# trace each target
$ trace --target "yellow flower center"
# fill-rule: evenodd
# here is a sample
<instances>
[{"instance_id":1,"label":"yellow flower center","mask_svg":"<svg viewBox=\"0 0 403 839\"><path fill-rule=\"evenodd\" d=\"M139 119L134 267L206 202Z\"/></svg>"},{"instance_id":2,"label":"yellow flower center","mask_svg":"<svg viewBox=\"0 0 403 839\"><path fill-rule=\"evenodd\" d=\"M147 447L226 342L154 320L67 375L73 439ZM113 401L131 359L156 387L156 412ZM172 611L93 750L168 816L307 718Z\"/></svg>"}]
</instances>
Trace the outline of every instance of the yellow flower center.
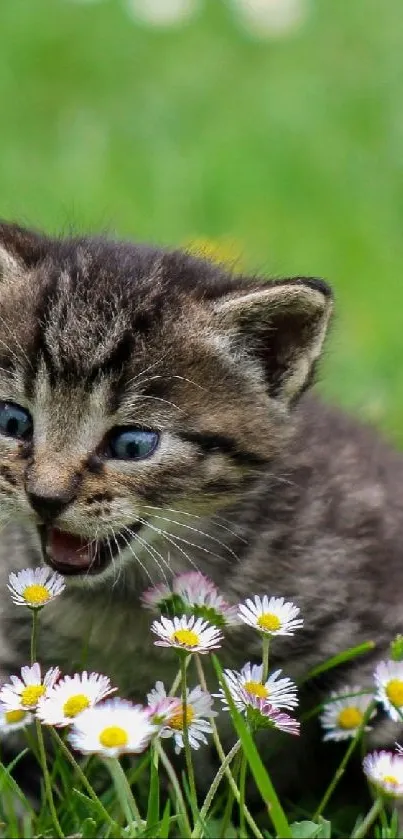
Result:
<instances>
[{"instance_id":1,"label":"yellow flower center","mask_svg":"<svg viewBox=\"0 0 403 839\"><path fill-rule=\"evenodd\" d=\"M128 736L126 731L122 728L118 726L110 726L102 730L99 735L99 743L106 748L125 747L128 743Z\"/></svg>"},{"instance_id":2,"label":"yellow flower center","mask_svg":"<svg viewBox=\"0 0 403 839\"><path fill-rule=\"evenodd\" d=\"M399 782L397 778L394 776L389 775L385 775L383 778L383 782L391 785L396 787L399 786Z\"/></svg>"},{"instance_id":3,"label":"yellow flower center","mask_svg":"<svg viewBox=\"0 0 403 839\"><path fill-rule=\"evenodd\" d=\"M8 711L5 714L5 720L7 724L13 724L21 722L26 716L26 712L20 709Z\"/></svg>"},{"instance_id":4,"label":"yellow flower center","mask_svg":"<svg viewBox=\"0 0 403 839\"><path fill-rule=\"evenodd\" d=\"M257 619L257 625L266 631L274 631L278 630L281 626L281 621L278 616L272 613L264 613Z\"/></svg>"},{"instance_id":5,"label":"yellow flower center","mask_svg":"<svg viewBox=\"0 0 403 839\"><path fill-rule=\"evenodd\" d=\"M22 690L21 697L21 703L24 707L29 708L34 707L37 703L40 697L44 695L46 689L44 685L29 685Z\"/></svg>"},{"instance_id":6,"label":"yellow flower center","mask_svg":"<svg viewBox=\"0 0 403 839\"><path fill-rule=\"evenodd\" d=\"M90 703L88 697L83 694L79 694L69 697L63 706L63 712L65 716L71 718L75 717L80 713L89 707Z\"/></svg>"},{"instance_id":7,"label":"yellow flower center","mask_svg":"<svg viewBox=\"0 0 403 839\"><path fill-rule=\"evenodd\" d=\"M36 606L43 605L51 599L51 596L48 590L44 585L33 584L26 587L23 592L23 596L28 605L34 605Z\"/></svg>"},{"instance_id":8,"label":"yellow flower center","mask_svg":"<svg viewBox=\"0 0 403 839\"><path fill-rule=\"evenodd\" d=\"M199 643L199 637L196 633L191 630L185 629L179 629L174 632L171 637L171 640L182 645L185 645L189 647L196 647Z\"/></svg>"},{"instance_id":9,"label":"yellow flower center","mask_svg":"<svg viewBox=\"0 0 403 839\"><path fill-rule=\"evenodd\" d=\"M251 694L259 698L263 698L265 699L269 696L269 692L267 688L262 684L258 682L254 681L248 681L244 683L244 688Z\"/></svg>"},{"instance_id":10,"label":"yellow flower center","mask_svg":"<svg viewBox=\"0 0 403 839\"><path fill-rule=\"evenodd\" d=\"M183 704L178 709L169 719L169 723L170 727L174 729L179 731L183 730L184 725L184 721ZM186 709L186 722L188 726L192 723L195 715L193 708L187 704Z\"/></svg>"},{"instance_id":11,"label":"yellow flower center","mask_svg":"<svg viewBox=\"0 0 403 839\"><path fill-rule=\"evenodd\" d=\"M346 730L354 729L358 727L362 721L363 715L361 711L357 708L352 706L344 708L339 714L337 720L338 726L343 729Z\"/></svg>"},{"instance_id":12,"label":"yellow flower center","mask_svg":"<svg viewBox=\"0 0 403 839\"><path fill-rule=\"evenodd\" d=\"M386 694L392 704L399 707L403 705L403 681L397 679L393 679L386 685Z\"/></svg>"}]
</instances>

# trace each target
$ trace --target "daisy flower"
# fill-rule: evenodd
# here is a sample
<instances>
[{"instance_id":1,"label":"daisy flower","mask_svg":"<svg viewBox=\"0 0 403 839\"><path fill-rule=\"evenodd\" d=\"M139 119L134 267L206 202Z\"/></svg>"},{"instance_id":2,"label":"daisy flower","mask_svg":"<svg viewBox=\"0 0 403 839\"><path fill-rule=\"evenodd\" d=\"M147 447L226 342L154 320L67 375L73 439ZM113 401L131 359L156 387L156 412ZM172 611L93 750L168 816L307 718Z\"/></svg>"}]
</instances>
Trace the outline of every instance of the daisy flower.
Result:
<instances>
[{"instance_id":1,"label":"daisy flower","mask_svg":"<svg viewBox=\"0 0 403 839\"><path fill-rule=\"evenodd\" d=\"M169 604L173 596L173 592L167 583L160 583L147 589L141 596L141 601L146 608L159 611Z\"/></svg>"},{"instance_id":2,"label":"daisy flower","mask_svg":"<svg viewBox=\"0 0 403 839\"><path fill-rule=\"evenodd\" d=\"M116 690L116 688L112 688L109 678L94 672L89 674L85 671L81 674L76 673L73 677L65 676L48 692L44 698L39 700L37 711L37 715L42 722L48 725L63 726L70 724L79 714L91 707Z\"/></svg>"},{"instance_id":3,"label":"daisy flower","mask_svg":"<svg viewBox=\"0 0 403 839\"><path fill-rule=\"evenodd\" d=\"M10 678L10 683L4 685L0 691L0 701L7 711L24 710L22 711L34 710L42 697L46 696L48 692L54 685L59 676L60 672L58 667L52 668L47 671L42 680L40 663L35 663L31 666L24 666L21 670L21 678L12 674Z\"/></svg>"},{"instance_id":4,"label":"daisy flower","mask_svg":"<svg viewBox=\"0 0 403 839\"><path fill-rule=\"evenodd\" d=\"M326 731L323 738L325 741L330 740L340 741L354 736L361 725L365 714L374 698L372 694L363 694L361 687L346 687L341 691L331 693L329 702L320 716L321 725ZM368 731L372 728L367 725L363 730ZM375 709L371 714L371 718L376 714Z\"/></svg>"},{"instance_id":5,"label":"daisy flower","mask_svg":"<svg viewBox=\"0 0 403 839\"><path fill-rule=\"evenodd\" d=\"M239 711L244 712L250 704L249 700L252 695L269 701L274 708L286 708L291 709L297 707L298 703L296 686L288 677L280 678L281 670L274 671L263 684L262 678L263 674L263 664L259 665L247 663L240 672L228 669L224 670L224 676L235 705ZM227 701L224 691L221 689L217 696L222 702L225 710L230 710ZM249 698L245 704L245 696Z\"/></svg>"},{"instance_id":6,"label":"daisy flower","mask_svg":"<svg viewBox=\"0 0 403 839\"><path fill-rule=\"evenodd\" d=\"M151 723L146 709L139 705L133 705L129 702L118 698L114 698L103 703L89 708L78 715L74 720L69 739L73 747L85 754L97 754L113 758L125 753L140 753L146 749L156 729Z\"/></svg>"},{"instance_id":7,"label":"daisy flower","mask_svg":"<svg viewBox=\"0 0 403 839\"><path fill-rule=\"evenodd\" d=\"M245 691L240 691L240 700L243 701L246 709L246 715L251 728L255 729L264 728L274 728L294 735L298 735L300 730L300 723L295 719L286 713L275 707L267 700L261 697L249 694Z\"/></svg>"},{"instance_id":8,"label":"daisy flower","mask_svg":"<svg viewBox=\"0 0 403 839\"><path fill-rule=\"evenodd\" d=\"M212 729L210 719L218 714L212 710L213 699L211 695L197 686L191 690L187 689L186 715L189 743L192 748L198 749L202 743L207 744L206 733L211 733ZM184 717L182 701L178 700L178 707L169 715L158 735L165 738L173 737L175 745L175 751L178 755L184 745L183 737ZM163 683L157 682L156 687L148 697L152 696L155 702L158 696L161 702L167 697Z\"/></svg>"},{"instance_id":9,"label":"daisy flower","mask_svg":"<svg viewBox=\"0 0 403 839\"><path fill-rule=\"evenodd\" d=\"M207 653L212 649L220 647L223 636L217 628L199 618L183 616L179 618L175 616L172 620L162 616L160 621L154 621L151 627L151 631L158 635L159 639L153 643L159 646L170 647L190 652Z\"/></svg>"},{"instance_id":10,"label":"daisy flower","mask_svg":"<svg viewBox=\"0 0 403 839\"><path fill-rule=\"evenodd\" d=\"M256 596L252 599L247 599L245 604L239 604L239 616L242 621L260 632L271 636L278 635L291 635L303 625L303 620L297 617L301 610L291 602L286 602L283 597L268 597L264 594L263 598Z\"/></svg>"},{"instance_id":11,"label":"daisy flower","mask_svg":"<svg viewBox=\"0 0 403 839\"><path fill-rule=\"evenodd\" d=\"M398 797L403 795L403 757L399 752L398 754L384 751L370 753L363 759L363 769L369 781L382 792L388 795Z\"/></svg>"},{"instance_id":12,"label":"daisy flower","mask_svg":"<svg viewBox=\"0 0 403 839\"><path fill-rule=\"evenodd\" d=\"M147 710L149 714L151 722L155 725L160 726L164 726L168 719L181 708L181 702L179 698L167 695L162 681L157 681L155 687L147 695Z\"/></svg>"},{"instance_id":13,"label":"daisy flower","mask_svg":"<svg viewBox=\"0 0 403 839\"><path fill-rule=\"evenodd\" d=\"M240 623L237 607L229 605L222 596L212 581L199 572L188 572L175 578L173 586L175 594L179 596L185 605L185 610L212 623L217 626L232 625Z\"/></svg>"},{"instance_id":14,"label":"daisy flower","mask_svg":"<svg viewBox=\"0 0 403 839\"><path fill-rule=\"evenodd\" d=\"M39 567L34 569L25 569L17 573L12 572L9 576L9 583L7 587L11 593L12 600L15 604L27 606L32 609L40 609L63 591L65 587L64 578L56 572L52 572L49 568L43 567Z\"/></svg>"},{"instance_id":15,"label":"daisy flower","mask_svg":"<svg viewBox=\"0 0 403 839\"><path fill-rule=\"evenodd\" d=\"M377 689L375 697L381 703L388 714L394 721L401 722L403 718L403 661L390 661L381 661L376 668L374 676Z\"/></svg>"},{"instance_id":16,"label":"daisy flower","mask_svg":"<svg viewBox=\"0 0 403 839\"><path fill-rule=\"evenodd\" d=\"M32 714L29 712L21 709L7 710L4 706L0 708L0 735L5 734L24 728L32 722L33 718Z\"/></svg>"}]
</instances>

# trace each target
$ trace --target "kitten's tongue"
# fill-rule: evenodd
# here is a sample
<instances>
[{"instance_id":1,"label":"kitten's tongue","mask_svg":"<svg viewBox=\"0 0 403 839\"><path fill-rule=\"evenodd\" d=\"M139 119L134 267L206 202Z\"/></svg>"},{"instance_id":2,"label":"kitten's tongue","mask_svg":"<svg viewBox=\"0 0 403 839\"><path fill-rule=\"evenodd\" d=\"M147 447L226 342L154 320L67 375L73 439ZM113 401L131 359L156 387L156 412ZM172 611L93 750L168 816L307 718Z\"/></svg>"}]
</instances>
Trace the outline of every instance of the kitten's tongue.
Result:
<instances>
[{"instance_id":1,"label":"kitten's tongue","mask_svg":"<svg viewBox=\"0 0 403 839\"><path fill-rule=\"evenodd\" d=\"M90 553L88 538L84 538L77 535L61 531L53 527L48 533L48 547L53 563L57 566L64 567L68 566L78 569L76 570L89 568L94 558L94 552Z\"/></svg>"}]
</instances>

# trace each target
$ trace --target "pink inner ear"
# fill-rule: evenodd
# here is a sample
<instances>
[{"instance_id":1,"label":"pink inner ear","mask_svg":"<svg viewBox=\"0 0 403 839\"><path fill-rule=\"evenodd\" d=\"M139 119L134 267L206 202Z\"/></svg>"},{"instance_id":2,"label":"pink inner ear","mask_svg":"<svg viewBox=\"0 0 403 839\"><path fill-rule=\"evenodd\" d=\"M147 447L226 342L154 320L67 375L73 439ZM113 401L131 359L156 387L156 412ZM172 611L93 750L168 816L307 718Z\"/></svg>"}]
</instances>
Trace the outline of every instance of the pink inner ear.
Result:
<instances>
[{"instance_id":1,"label":"pink inner ear","mask_svg":"<svg viewBox=\"0 0 403 839\"><path fill-rule=\"evenodd\" d=\"M90 541L88 538L82 537L53 528L49 533L48 540L48 544L52 559L56 564L72 566L80 569L84 569L89 567L94 558L94 549L91 550Z\"/></svg>"}]
</instances>

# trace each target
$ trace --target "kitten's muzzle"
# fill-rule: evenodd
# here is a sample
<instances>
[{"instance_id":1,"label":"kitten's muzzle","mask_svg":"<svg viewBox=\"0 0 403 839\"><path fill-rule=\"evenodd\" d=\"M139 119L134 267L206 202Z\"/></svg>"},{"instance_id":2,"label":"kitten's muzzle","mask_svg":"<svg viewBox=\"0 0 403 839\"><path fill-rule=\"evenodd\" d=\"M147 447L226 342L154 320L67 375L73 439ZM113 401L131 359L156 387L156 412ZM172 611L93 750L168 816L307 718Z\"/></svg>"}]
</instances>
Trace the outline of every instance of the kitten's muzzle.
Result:
<instances>
[{"instance_id":1,"label":"kitten's muzzle","mask_svg":"<svg viewBox=\"0 0 403 839\"><path fill-rule=\"evenodd\" d=\"M27 491L27 495L31 506L44 522L49 523L55 520L74 497L73 493L69 494L65 493L49 495Z\"/></svg>"},{"instance_id":2,"label":"kitten's muzzle","mask_svg":"<svg viewBox=\"0 0 403 839\"><path fill-rule=\"evenodd\" d=\"M44 525L39 527L43 556L45 562L53 569L65 576L92 575L98 574L105 570L119 552L127 546L127 538L124 532L115 532L112 539L95 540L88 536L83 536L63 531L57 528ZM143 523L137 522L130 526L131 533L137 533L141 528Z\"/></svg>"}]
</instances>

